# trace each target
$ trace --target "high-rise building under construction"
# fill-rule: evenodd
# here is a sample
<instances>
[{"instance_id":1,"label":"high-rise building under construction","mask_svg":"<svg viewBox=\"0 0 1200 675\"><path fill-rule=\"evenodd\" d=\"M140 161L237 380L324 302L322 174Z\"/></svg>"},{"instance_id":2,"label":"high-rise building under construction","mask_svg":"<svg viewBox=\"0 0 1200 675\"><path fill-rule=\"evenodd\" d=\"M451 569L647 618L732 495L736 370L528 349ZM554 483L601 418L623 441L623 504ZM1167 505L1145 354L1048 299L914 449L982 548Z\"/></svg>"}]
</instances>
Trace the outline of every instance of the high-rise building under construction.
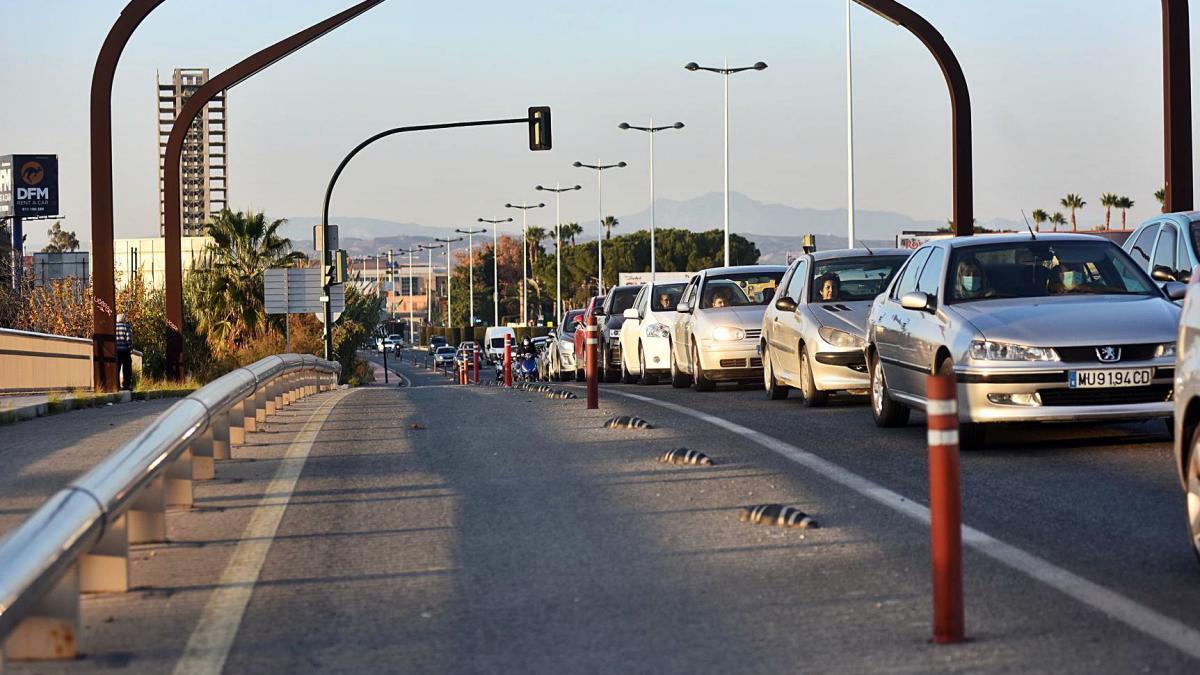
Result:
<instances>
[{"instance_id":1,"label":"high-rise building under construction","mask_svg":"<svg viewBox=\"0 0 1200 675\"><path fill-rule=\"evenodd\" d=\"M181 157L181 178L182 236L203 236L210 216L215 215L227 206L228 175L227 134L227 110L226 91L214 97L193 123L187 134ZM178 114L190 96L210 79L208 68L174 69L171 80L165 83L157 77L160 236L164 235L164 184L165 154L168 137Z\"/></svg>"}]
</instances>

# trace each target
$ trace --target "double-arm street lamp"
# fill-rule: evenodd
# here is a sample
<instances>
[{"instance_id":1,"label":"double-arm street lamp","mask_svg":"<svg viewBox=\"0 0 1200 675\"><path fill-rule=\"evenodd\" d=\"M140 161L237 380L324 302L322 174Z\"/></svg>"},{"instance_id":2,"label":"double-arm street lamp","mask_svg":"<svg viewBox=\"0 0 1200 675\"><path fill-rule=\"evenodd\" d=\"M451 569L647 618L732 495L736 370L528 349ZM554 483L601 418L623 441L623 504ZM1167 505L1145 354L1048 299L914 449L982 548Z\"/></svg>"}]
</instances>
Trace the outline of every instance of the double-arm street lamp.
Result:
<instances>
[{"instance_id":1,"label":"double-arm street lamp","mask_svg":"<svg viewBox=\"0 0 1200 675\"><path fill-rule=\"evenodd\" d=\"M767 68L767 64L760 61L751 66L730 68L726 59L724 67L705 67L692 62L685 65L685 69L693 72L702 71L717 73L723 75L724 89L724 141L723 145L724 163L724 176L723 180L724 192L723 204L724 224L724 266L730 266L730 245L729 238L730 234L729 217L729 75L751 70L763 70Z\"/></svg>"},{"instance_id":2,"label":"double-arm street lamp","mask_svg":"<svg viewBox=\"0 0 1200 675\"><path fill-rule=\"evenodd\" d=\"M520 209L522 216L522 287L521 296L522 300L521 315L521 319L522 325L527 325L527 309L528 305L527 298L528 271L527 266L528 249L527 238L527 214L528 210L538 208L545 208L545 203L529 204L523 202L519 205L508 203L504 204L506 208Z\"/></svg>"},{"instance_id":3,"label":"double-arm street lamp","mask_svg":"<svg viewBox=\"0 0 1200 675\"><path fill-rule=\"evenodd\" d=\"M434 281L432 262L433 251L444 248L444 244L433 245L419 244L419 248L428 251L427 284L427 322L431 329L433 325L432 316L432 297Z\"/></svg>"},{"instance_id":4,"label":"double-arm street lamp","mask_svg":"<svg viewBox=\"0 0 1200 675\"><path fill-rule=\"evenodd\" d=\"M411 249L398 249L397 252L401 253L408 254L408 285L407 290L408 320L410 343L410 347L415 345L414 314L413 301L414 295L414 279L413 274L414 254L420 252L421 248L418 246Z\"/></svg>"},{"instance_id":5,"label":"double-arm street lamp","mask_svg":"<svg viewBox=\"0 0 1200 675\"><path fill-rule=\"evenodd\" d=\"M561 249L562 245L561 230L561 194L564 192L582 190L580 185L564 188L557 181L554 188L548 188L537 184L536 189L540 191L547 191L555 193L556 205L555 229L556 245L556 283L555 314L554 318L556 322L560 321L564 313L561 297Z\"/></svg>"},{"instance_id":6,"label":"double-arm street lamp","mask_svg":"<svg viewBox=\"0 0 1200 675\"><path fill-rule=\"evenodd\" d=\"M388 303L392 321L395 322L395 308L391 298L394 294L395 284L394 250L389 248L387 252L388 281L389 281L387 301Z\"/></svg>"},{"instance_id":7,"label":"double-arm street lamp","mask_svg":"<svg viewBox=\"0 0 1200 675\"><path fill-rule=\"evenodd\" d=\"M452 253L452 243L462 241L463 237L455 238L435 238L434 240L445 244L445 249L447 277L447 306L445 322L446 328L450 328L452 312L451 303L452 273L451 275Z\"/></svg>"},{"instance_id":8,"label":"double-arm street lamp","mask_svg":"<svg viewBox=\"0 0 1200 675\"><path fill-rule=\"evenodd\" d=\"M645 132L649 135L649 174L651 223L650 232L650 251L651 285L653 286L656 274L656 258L655 235L656 228L655 213L654 172L654 136L659 132L670 129L684 129L684 124L680 122L665 126L655 126L651 117L649 126L636 126L623 122L617 126L623 130L635 130ZM725 263L727 267L729 263L728 238L728 224L726 220L726 240Z\"/></svg>"},{"instance_id":9,"label":"double-arm street lamp","mask_svg":"<svg viewBox=\"0 0 1200 675\"><path fill-rule=\"evenodd\" d=\"M513 222L513 218L497 219L490 219L478 218L477 222L492 224L493 238L493 274L494 278L493 289L494 310L493 325L499 326L498 279L498 226L503 223Z\"/></svg>"},{"instance_id":10,"label":"double-arm street lamp","mask_svg":"<svg viewBox=\"0 0 1200 675\"><path fill-rule=\"evenodd\" d=\"M473 263L473 235L487 232L487 228L473 229L456 229L455 232L467 235L468 241L468 258L469 280L468 294L469 296L469 324L473 332L475 320L474 309Z\"/></svg>"}]
</instances>

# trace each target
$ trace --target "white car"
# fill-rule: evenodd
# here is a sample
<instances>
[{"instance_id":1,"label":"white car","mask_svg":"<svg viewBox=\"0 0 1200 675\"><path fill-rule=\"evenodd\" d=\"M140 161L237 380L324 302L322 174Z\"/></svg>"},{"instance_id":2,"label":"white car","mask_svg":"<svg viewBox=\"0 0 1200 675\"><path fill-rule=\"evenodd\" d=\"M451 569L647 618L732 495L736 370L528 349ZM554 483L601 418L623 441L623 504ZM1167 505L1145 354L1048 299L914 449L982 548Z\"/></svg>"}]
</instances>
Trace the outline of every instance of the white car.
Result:
<instances>
[{"instance_id":1,"label":"white car","mask_svg":"<svg viewBox=\"0 0 1200 675\"><path fill-rule=\"evenodd\" d=\"M486 359L493 364L502 361L504 357L506 338L510 340L514 351L519 344L516 338L515 331L509 327L492 326L486 329L484 338L485 352Z\"/></svg>"},{"instance_id":2,"label":"white car","mask_svg":"<svg viewBox=\"0 0 1200 675\"><path fill-rule=\"evenodd\" d=\"M701 271L689 282L677 306L678 316L672 328L670 365L672 386L682 388L692 384L697 391L713 391L718 381L757 383L762 380L762 361L758 351L764 312L787 268L781 265L752 265L746 266L714 268Z\"/></svg>"},{"instance_id":3,"label":"white car","mask_svg":"<svg viewBox=\"0 0 1200 675\"><path fill-rule=\"evenodd\" d=\"M553 381L574 380L577 366L574 350L574 335L585 312L581 309L573 309L565 313L558 327L553 333L554 337L548 345L548 379Z\"/></svg>"},{"instance_id":4,"label":"white car","mask_svg":"<svg viewBox=\"0 0 1200 675\"><path fill-rule=\"evenodd\" d=\"M1174 382L1174 453L1179 477L1186 494L1186 506L1191 548L1200 560L1200 450L1200 360L1200 291L1200 267L1196 267L1190 275L1190 282L1182 311L1177 342L1176 368Z\"/></svg>"},{"instance_id":5,"label":"white car","mask_svg":"<svg viewBox=\"0 0 1200 675\"><path fill-rule=\"evenodd\" d=\"M660 376L668 374L670 369L670 332L678 315L676 308L687 282L643 286L634 301L634 306L624 311L624 322L620 330L621 378L623 383L655 384Z\"/></svg>"}]
</instances>

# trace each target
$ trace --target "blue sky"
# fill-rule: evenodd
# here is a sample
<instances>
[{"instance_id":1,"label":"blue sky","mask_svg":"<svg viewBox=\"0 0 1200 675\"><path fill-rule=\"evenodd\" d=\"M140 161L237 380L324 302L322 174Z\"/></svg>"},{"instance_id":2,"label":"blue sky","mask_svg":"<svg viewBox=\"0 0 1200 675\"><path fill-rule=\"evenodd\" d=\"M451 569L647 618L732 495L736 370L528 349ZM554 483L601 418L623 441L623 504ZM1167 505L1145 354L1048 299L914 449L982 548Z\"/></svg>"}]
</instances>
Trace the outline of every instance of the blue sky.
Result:
<instances>
[{"instance_id":1,"label":"blue sky","mask_svg":"<svg viewBox=\"0 0 1200 675\"><path fill-rule=\"evenodd\" d=\"M618 122L685 121L686 129L659 135L655 151L658 196L685 199L721 188L721 82L717 75L684 71L685 62L749 64L762 59L771 67L732 80L732 187L760 201L829 209L845 205L844 1L793 0L789 2L421 3L390 0L237 87L229 95L231 205L281 216L317 214L325 183L340 157L362 138L390 126L522 115L529 104L553 106L555 150L530 154L520 126L395 137L362 154L347 170L334 197L333 213L455 227L501 212L504 202L539 199L535 183L582 183L586 190L563 199L565 220L595 218L594 175L569 166L574 160L628 161L631 167L605 175L605 212L637 212L648 204L645 136L617 130ZM1161 30L1159 0L909 0L942 32L959 56L972 90L977 217L1019 218L1019 209L1053 208L1065 192L1081 192L1088 201L1081 223L1102 221L1099 193L1109 191L1135 198L1134 223L1158 210L1152 194L1162 183ZM145 22L126 49L114 88L115 198L118 236L157 235L154 73L182 66L219 68L352 4L349 0L169 0ZM96 51L125 0L1 0L0 153L59 153L66 225L89 240L87 94ZM948 100L941 74L915 37L856 6L854 10L857 203L860 208L898 211L919 218L945 218L950 212ZM33 225L29 243L44 241L41 225Z\"/></svg>"}]
</instances>

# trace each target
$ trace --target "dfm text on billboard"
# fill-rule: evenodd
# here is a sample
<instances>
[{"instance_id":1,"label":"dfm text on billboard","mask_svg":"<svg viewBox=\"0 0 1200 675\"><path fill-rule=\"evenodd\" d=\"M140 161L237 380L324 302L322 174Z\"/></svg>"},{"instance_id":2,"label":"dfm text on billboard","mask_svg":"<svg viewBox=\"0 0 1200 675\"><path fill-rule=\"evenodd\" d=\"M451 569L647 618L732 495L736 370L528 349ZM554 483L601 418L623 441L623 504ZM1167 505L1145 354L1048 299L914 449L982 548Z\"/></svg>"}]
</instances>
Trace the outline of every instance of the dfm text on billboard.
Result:
<instances>
[{"instance_id":1,"label":"dfm text on billboard","mask_svg":"<svg viewBox=\"0 0 1200 675\"><path fill-rule=\"evenodd\" d=\"M0 155L0 217L33 218L59 215L58 159L56 155Z\"/></svg>"}]
</instances>

